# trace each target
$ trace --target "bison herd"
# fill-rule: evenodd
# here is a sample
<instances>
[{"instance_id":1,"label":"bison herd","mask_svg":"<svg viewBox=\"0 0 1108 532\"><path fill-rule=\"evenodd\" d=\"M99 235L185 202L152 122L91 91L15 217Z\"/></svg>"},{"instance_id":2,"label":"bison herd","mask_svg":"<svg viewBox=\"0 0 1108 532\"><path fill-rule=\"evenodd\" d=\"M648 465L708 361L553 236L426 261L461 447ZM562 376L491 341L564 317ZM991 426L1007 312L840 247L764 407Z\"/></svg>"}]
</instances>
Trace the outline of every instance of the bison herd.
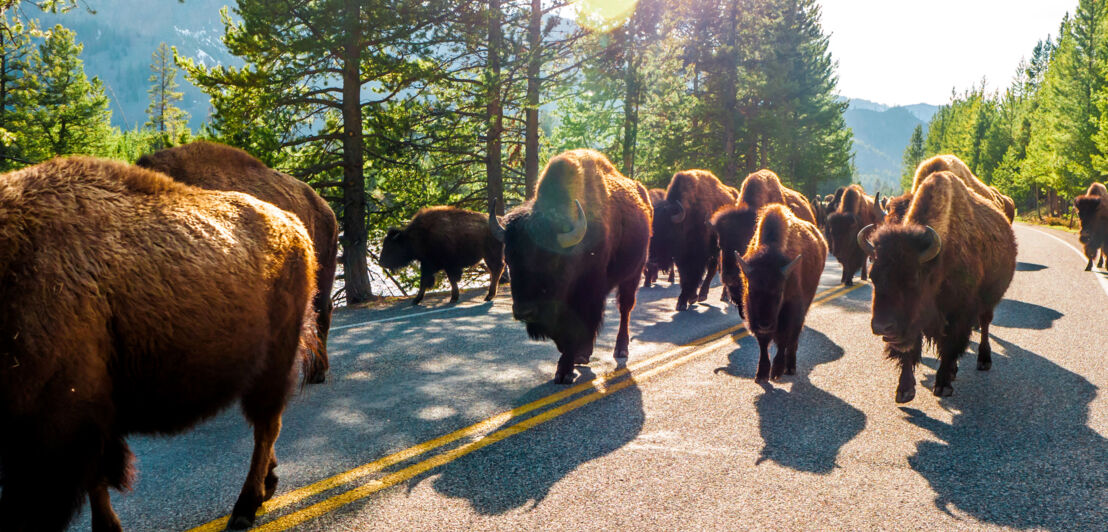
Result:
<instances>
[{"instance_id":1,"label":"bison herd","mask_svg":"<svg viewBox=\"0 0 1108 532\"><path fill-rule=\"evenodd\" d=\"M120 530L107 489L126 489L132 476L128 434L179 434L238 400L254 431L256 445L229 527L251 527L258 507L277 490L275 445L284 408L300 374L306 382L323 382L328 367L326 347L338 247L336 218L312 188L239 150L202 141L144 156L134 165L81 157L59 159L0 176L0 427L0 525L6 530L61 530L88 499L94 530ZM894 198L871 197L857 184L810 201L766 169L748 175L736 190L703 169L677 172L666 189L650 190L621 174L602 153L575 149L550 159L532 196L502 217L450 207L423 208L406 227L387 231L379 263L390 270L420 261L419 303L439 271L445 271L457 302L462 269L483 261L491 276L486 301L495 297L503 274L511 273L512 312L533 339L552 339L560 354L553 381L571 383L576 365L589 363L609 294L616 289L620 321L613 355L620 362L629 357L629 321L641 280L650 286L662 271L679 276L678 312L704 301L718 269L725 299L734 303L759 346L758 381L796 374L798 339L830 251L843 266L842 284L851 285L856 272L873 283L871 327L901 371L895 401L913 399L924 338L937 347L940 362L933 393L950 396L958 362L976 326L981 332L977 369L990 369L989 324L1015 272L1014 202L979 180L954 156L938 156L919 165L911 191ZM1101 268L1108 252L1108 190L1098 183L1075 200L1090 270L1099 251Z\"/></svg>"}]
</instances>

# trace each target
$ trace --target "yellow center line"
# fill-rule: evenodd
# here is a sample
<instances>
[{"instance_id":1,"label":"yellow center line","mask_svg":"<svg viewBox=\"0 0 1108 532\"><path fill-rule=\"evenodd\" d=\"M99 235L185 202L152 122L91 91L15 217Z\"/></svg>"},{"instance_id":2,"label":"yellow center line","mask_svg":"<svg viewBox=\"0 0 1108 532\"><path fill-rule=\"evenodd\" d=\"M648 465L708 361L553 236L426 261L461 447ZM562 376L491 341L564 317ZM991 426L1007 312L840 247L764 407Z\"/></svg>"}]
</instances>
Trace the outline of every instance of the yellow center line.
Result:
<instances>
[{"instance_id":1,"label":"yellow center line","mask_svg":"<svg viewBox=\"0 0 1108 532\"><path fill-rule=\"evenodd\" d=\"M445 463L545 421L624 388L630 383L657 374L659 369L673 367L673 361L610 386L606 383L672 356L681 349L705 345L744 328L739 324L687 343L675 349L641 360L595 379L582 383L496 415L464 428L402 450L361 466L272 498L259 509L258 516L266 514L359 479L461 439L488 431L513 419L586 390L593 389L591 394L485 436L479 439L368 483L360 487L266 524L261 530L324 504L357 491L378 487L353 500L386 488L421 472ZM858 284L852 287L838 286L816 295L813 306L856 289L864 284ZM214 520L189 530L188 532L217 532L225 529L229 515ZM383 484L386 480L433 461L431 466L388 484ZM698 349L676 360L687 360L702 353L705 349ZM296 522L302 522L321 514L314 514ZM445 462L437 463L445 456L450 456ZM485 441L497 434L502 434L493 440ZM533 424L524 425L537 419L543 419ZM470 449L460 454L454 454L463 449ZM548 416L552 411L559 414Z\"/></svg>"}]
</instances>

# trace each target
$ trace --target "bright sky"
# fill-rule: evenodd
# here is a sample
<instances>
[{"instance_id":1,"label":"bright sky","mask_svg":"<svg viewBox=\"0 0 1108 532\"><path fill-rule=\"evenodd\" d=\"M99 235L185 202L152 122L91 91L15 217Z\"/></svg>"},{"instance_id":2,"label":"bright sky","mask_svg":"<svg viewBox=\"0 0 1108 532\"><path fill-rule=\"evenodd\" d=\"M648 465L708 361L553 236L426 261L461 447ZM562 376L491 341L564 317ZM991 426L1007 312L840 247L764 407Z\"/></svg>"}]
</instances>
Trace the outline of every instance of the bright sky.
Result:
<instances>
[{"instance_id":1,"label":"bright sky","mask_svg":"<svg viewBox=\"0 0 1108 532\"><path fill-rule=\"evenodd\" d=\"M1029 58L1035 43L1049 34L1055 37L1064 14L1076 10L1077 0L821 0L823 30L830 35L830 51L839 64L839 93L848 98L862 98L889 105L908 105L918 103L943 104L949 101L952 88L965 90L985 77L991 90L1009 85L1021 58Z\"/></svg>"}]
</instances>

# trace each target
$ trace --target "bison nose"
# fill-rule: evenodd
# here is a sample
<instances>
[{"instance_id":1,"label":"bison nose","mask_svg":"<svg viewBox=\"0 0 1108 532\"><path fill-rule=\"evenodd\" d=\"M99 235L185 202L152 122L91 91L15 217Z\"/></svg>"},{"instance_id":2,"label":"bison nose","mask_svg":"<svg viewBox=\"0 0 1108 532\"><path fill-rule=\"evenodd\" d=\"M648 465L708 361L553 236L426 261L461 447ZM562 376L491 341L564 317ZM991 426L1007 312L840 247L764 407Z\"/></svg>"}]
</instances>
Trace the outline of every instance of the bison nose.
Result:
<instances>
[{"instance_id":1,"label":"bison nose","mask_svg":"<svg viewBox=\"0 0 1108 532\"><path fill-rule=\"evenodd\" d=\"M891 320L885 317L874 316L871 321L871 329L874 335L883 336L892 336L895 331L895 323Z\"/></svg>"},{"instance_id":2,"label":"bison nose","mask_svg":"<svg viewBox=\"0 0 1108 532\"><path fill-rule=\"evenodd\" d=\"M538 311L536 307L532 306L528 306L526 307L513 307L513 314L515 319L519 321L528 322L535 321L538 315Z\"/></svg>"}]
</instances>

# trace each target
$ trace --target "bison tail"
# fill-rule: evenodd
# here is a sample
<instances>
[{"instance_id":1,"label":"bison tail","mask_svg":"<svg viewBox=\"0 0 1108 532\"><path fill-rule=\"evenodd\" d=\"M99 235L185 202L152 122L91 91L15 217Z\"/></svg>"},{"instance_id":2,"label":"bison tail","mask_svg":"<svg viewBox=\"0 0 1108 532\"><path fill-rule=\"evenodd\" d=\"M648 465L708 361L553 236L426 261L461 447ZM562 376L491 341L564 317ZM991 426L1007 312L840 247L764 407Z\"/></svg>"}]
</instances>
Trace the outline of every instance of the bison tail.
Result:
<instances>
[{"instance_id":1,"label":"bison tail","mask_svg":"<svg viewBox=\"0 0 1108 532\"><path fill-rule=\"evenodd\" d=\"M324 344L316 328L316 311L312 303L313 298L309 298L309 302L305 311L300 331L298 355L302 371L301 386L307 383L315 384L322 383L325 379L329 367L327 355Z\"/></svg>"}]
</instances>

